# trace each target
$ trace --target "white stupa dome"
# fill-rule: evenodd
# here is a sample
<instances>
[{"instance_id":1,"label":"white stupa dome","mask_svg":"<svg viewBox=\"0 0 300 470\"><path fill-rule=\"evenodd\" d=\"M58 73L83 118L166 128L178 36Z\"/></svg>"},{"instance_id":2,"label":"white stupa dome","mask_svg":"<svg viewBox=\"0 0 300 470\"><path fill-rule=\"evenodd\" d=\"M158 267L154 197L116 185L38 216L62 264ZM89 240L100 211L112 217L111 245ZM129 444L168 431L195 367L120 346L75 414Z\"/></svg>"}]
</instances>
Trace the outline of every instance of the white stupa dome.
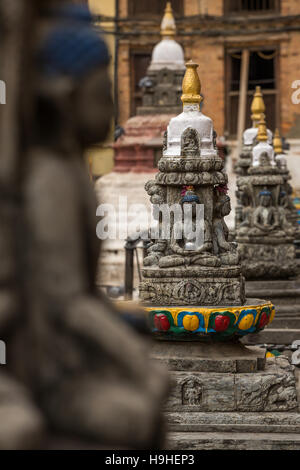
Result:
<instances>
[{"instance_id":1,"label":"white stupa dome","mask_svg":"<svg viewBox=\"0 0 300 470\"><path fill-rule=\"evenodd\" d=\"M165 68L173 70L185 70L185 65L183 47L173 39L176 33L176 25L171 6L171 2L168 2L166 7L165 12L161 25L161 30L162 40L155 46L153 50L151 63L149 69L151 71L157 71Z\"/></svg>"},{"instance_id":2,"label":"white stupa dome","mask_svg":"<svg viewBox=\"0 0 300 470\"><path fill-rule=\"evenodd\" d=\"M164 38L156 45L154 49L152 54L152 58L149 70L160 70L164 68L173 69L171 70L185 69L184 53L182 48L180 44L173 39L169 38Z\"/></svg>"}]
</instances>

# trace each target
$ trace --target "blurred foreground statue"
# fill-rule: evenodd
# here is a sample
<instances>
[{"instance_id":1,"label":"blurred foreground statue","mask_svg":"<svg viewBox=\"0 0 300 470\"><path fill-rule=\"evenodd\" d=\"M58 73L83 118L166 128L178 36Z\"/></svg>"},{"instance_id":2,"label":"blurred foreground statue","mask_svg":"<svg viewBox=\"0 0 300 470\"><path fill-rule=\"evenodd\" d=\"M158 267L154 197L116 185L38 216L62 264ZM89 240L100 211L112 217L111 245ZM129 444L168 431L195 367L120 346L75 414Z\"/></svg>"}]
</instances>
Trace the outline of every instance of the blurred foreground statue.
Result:
<instances>
[{"instance_id":1,"label":"blurred foreground statue","mask_svg":"<svg viewBox=\"0 0 300 470\"><path fill-rule=\"evenodd\" d=\"M31 448L44 445L48 438L37 444L36 436L53 434L79 438L89 446L106 448L157 448L161 445L162 429L160 409L167 387L164 371L150 361L146 341L135 333L113 306L96 291L94 281L99 253L98 241L96 237L96 202L82 158L84 149L106 137L113 111L107 67L110 58L105 44L91 25L88 9L61 2L43 2L52 9L39 11L34 25L35 38L29 61L34 59L30 83L23 84L22 93L27 96L26 111L17 113L11 118L10 126L16 126L22 117L20 128L7 135L10 140L21 139L17 148L12 149L13 177L1 172L1 190L6 196L6 205L1 201L0 256L7 261L7 272L1 265L0 322L0 337L7 343L7 366L1 367L0 392L6 380L17 391L11 396L12 406L7 412L7 400L0 398L0 417L6 411L6 427L12 423L12 437L10 442L2 438L4 421L0 419L0 448ZM22 407L22 400L28 416L28 429L21 423L28 442L21 437L14 407ZM22 3L10 0L2 4L2 18L9 6ZM16 23L6 36L16 38ZM6 154L1 153L1 170L5 167ZM20 91L21 83L15 83L15 97ZM17 68L9 70L14 81ZM15 52L20 52L20 41L15 46ZM31 393L32 398L26 395L23 386ZM2 370L11 375L5 380ZM8 46L4 53L12 53Z\"/></svg>"}]
</instances>

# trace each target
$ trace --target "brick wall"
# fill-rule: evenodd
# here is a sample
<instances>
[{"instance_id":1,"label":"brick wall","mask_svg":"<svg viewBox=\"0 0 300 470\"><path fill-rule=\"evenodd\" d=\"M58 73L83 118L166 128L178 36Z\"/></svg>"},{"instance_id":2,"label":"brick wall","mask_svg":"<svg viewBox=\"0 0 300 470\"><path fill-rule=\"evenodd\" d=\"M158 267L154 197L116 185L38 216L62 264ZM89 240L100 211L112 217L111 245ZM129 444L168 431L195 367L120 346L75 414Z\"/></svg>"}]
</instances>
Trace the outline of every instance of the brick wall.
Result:
<instances>
[{"instance_id":1,"label":"brick wall","mask_svg":"<svg viewBox=\"0 0 300 470\"><path fill-rule=\"evenodd\" d=\"M185 16L189 16L201 14L206 14L220 16L223 14L223 0L198 0L200 1L192 0L185 0L184 6Z\"/></svg>"},{"instance_id":2,"label":"brick wall","mask_svg":"<svg viewBox=\"0 0 300 470\"><path fill-rule=\"evenodd\" d=\"M205 96L203 112L214 119L216 130L220 136L224 133L225 121L224 111L225 103L225 85L224 46L221 41L213 38L195 36L189 37L179 36L177 40L184 46L186 59L192 59L199 63L199 73L202 84L202 91ZM284 135L300 138L300 105L294 105L291 100L293 91L291 85L294 80L300 80L300 32L284 32L279 41L280 45L279 81L280 105L282 131ZM120 45L118 62L119 68L119 80L118 84L119 94L119 123L124 125L130 115L130 45L129 41L121 40ZM211 15L223 15L223 0L217 0L185 0L185 15L188 16L206 12ZM300 0L281 0L282 15L300 15ZM127 17L127 0L120 0L120 15ZM143 36L142 41L153 41L153 36ZM137 37L137 39L131 40L133 46L140 43L141 39ZM253 42L257 39L253 36ZM266 36L267 41L270 36Z\"/></svg>"},{"instance_id":3,"label":"brick wall","mask_svg":"<svg viewBox=\"0 0 300 470\"><path fill-rule=\"evenodd\" d=\"M292 95L295 90L290 87L295 80L300 80L300 50L299 46L300 42L300 32L294 32L289 35L289 41L282 43L280 53L280 91L281 113L281 121L283 134L288 136L300 138L300 104L298 105L293 104L292 99Z\"/></svg>"},{"instance_id":4,"label":"brick wall","mask_svg":"<svg viewBox=\"0 0 300 470\"><path fill-rule=\"evenodd\" d=\"M290 15L296 15L300 14L300 4L299 0L281 0L281 14L285 16Z\"/></svg>"},{"instance_id":5,"label":"brick wall","mask_svg":"<svg viewBox=\"0 0 300 470\"><path fill-rule=\"evenodd\" d=\"M203 113L207 115L213 119L215 125L215 129L219 135L223 135L224 129L224 97L225 93L224 86L224 49L222 45L216 44L213 40L205 38L198 38L194 40L192 45L186 47L186 59L191 59L199 64L198 71L202 86L202 93L204 96Z\"/></svg>"}]
</instances>

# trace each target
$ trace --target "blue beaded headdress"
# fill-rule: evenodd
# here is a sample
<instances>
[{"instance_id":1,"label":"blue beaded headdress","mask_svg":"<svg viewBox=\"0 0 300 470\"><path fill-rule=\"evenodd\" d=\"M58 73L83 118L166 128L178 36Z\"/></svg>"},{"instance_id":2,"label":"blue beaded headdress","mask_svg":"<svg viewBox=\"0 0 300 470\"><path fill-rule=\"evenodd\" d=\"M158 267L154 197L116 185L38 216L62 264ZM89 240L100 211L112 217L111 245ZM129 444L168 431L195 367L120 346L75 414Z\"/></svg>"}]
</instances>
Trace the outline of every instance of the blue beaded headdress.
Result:
<instances>
[{"instance_id":1,"label":"blue beaded headdress","mask_svg":"<svg viewBox=\"0 0 300 470\"><path fill-rule=\"evenodd\" d=\"M107 65L110 59L108 50L106 44L97 31L92 28L92 17L87 7L76 5L68 5L57 10L58 24L49 33L38 52L37 57L38 62L43 74L48 77L69 76L75 78L81 78L95 68L102 65Z\"/></svg>"},{"instance_id":2,"label":"blue beaded headdress","mask_svg":"<svg viewBox=\"0 0 300 470\"><path fill-rule=\"evenodd\" d=\"M187 191L183 197L182 198L182 203L189 202L187 203L193 202L200 203L199 198L195 193L191 191Z\"/></svg>"},{"instance_id":3,"label":"blue beaded headdress","mask_svg":"<svg viewBox=\"0 0 300 470\"><path fill-rule=\"evenodd\" d=\"M267 190L264 190L260 192L259 195L260 196L272 196L272 192L271 192Z\"/></svg>"}]
</instances>

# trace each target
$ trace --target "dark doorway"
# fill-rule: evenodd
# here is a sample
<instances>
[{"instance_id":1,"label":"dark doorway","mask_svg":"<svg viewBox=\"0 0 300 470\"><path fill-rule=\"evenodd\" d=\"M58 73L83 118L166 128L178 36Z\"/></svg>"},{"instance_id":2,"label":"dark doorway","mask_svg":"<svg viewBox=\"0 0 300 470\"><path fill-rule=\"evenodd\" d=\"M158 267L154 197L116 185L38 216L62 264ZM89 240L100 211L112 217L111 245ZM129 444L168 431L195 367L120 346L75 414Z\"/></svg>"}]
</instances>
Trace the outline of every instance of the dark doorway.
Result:
<instances>
[{"instance_id":1,"label":"dark doorway","mask_svg":"<svg viewBox=\"0 0 300 470\"><path fill-rule=\"evenodd\" d=\"M246 128L251 127L252 123L251 118L251 105L253 96L256 86L261 86L266 107L266 115L268 128L272 130L279 126L278 99L277 87L278 83L277 79L278 75L278 53L277 49L272 49L268 50L250 50L250 58L248 82L248 92L246 122ZM242 51L227 51L226 58L226 98L226 131L232 138L236 138L237 130L238 109L239 101L240 73Z\"/></svg>"},{"instance_id":2,"label":"dark doorway","mask_svg":"<svg viewBox=\"0 0 300 470\"><path fill-rule=\"evenodd\" d=\"M136 114L137 107L142 106L142 93L141 89L139 85L140 80L146 76L147 72L147 68L149 67L151 60L151 51L135 51L131 52L131 59L130 63L131 71L130 69L131 83L131 101L130 112L131 116L137 115Z\"/></svg>"},{"instance_id":3,"label":"dark doorway","mask_svg":"<svg viewBox=\"0 0 300 470\"><path fill-rule=\"evenodd\" d=\"M255 12L262 13L267 13L280 11L280 0L225 0L225 13L257 13Z\"/></svg>"}]
</instances>

